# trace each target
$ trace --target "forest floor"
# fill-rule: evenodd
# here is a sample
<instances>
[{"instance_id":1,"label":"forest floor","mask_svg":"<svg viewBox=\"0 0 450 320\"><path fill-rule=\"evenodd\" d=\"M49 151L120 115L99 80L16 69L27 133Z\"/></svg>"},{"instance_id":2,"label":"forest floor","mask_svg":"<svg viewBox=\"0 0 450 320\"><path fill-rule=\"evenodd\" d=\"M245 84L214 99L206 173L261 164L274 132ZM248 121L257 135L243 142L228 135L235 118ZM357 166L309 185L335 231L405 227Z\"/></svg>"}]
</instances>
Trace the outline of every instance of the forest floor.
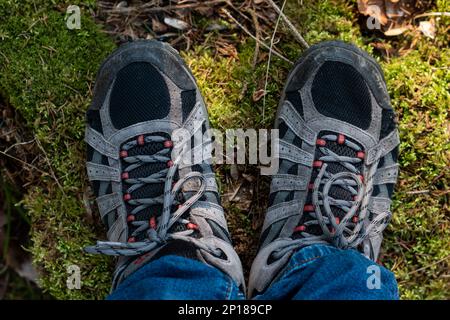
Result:
<instances>
[{"instance_id":1,"label":"forest floor","mask_svg":"<svg viewBox=\"0 0 450 320\"><path fill-rule=\"evenodd\" d=\"M121 1L76 1L14 0L0 6L0 183L0 238L0 298L102 299L109 291L113 263L109 257L86 255L81 249L106 235L100 223L84 168L84 113L90 103L96 72L102 60L119 44L137 38L156 38L173 44L191 68L205 98L212 126L219 129L242 128L268 128L272 126L281 90L292 63L300 57L304 49L291 30L267 1L186 1L179 5L165 6L170 1L161 1L158 8L139 1ZM393 204L393 219L387 230L380 261L396 273L402 299L450 299L450 220L449 199L450 127L448 114L450 102L450 58L449 37L450 21L449 17L429 16L422 18L436 25L435 38L427 37L417 29L417 20L402 35L391 37L365 28L365 19L358 12L355 0L288 0L282 10L310 45L329 39L338 39L355 43L366 50L378 60L383 68L394 108L398 115L401 140L400 160L401 170ZM255 254L268 196L269 178L258 175L258 168L248 165L236 166L225 165L216 167L224 206L236 250L240 255L247 275ZM82 13L81 30L67 30L63 17L69 4L79 4ZM81 267L82 290L71 290L66 287L67 267L74 264ZM450 0L423 1L419 12L449 12ZM266 47L272 43L275 53L270 55ZM34 282L38 282L44 293L36 289ZM30 260L40 274L37 278ZM284 1L275 1L281 8Z\"/></svg>"}]
</instances>

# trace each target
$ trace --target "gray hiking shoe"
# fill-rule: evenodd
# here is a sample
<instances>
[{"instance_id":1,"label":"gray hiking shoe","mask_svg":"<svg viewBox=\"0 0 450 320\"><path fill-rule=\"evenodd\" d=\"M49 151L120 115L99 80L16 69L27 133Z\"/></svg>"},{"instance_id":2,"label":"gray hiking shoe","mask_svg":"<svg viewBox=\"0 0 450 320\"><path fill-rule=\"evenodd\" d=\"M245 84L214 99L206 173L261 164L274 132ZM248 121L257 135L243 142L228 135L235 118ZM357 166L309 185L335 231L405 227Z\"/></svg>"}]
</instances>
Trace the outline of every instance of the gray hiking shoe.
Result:
<instances>
[{"instance_id":1,"label":"gray hiking shoe","mask_svg":"<svg viewBox=\"0 0 450 320\"><path fill-rule=\"evenodd\" d=\"M334 41L319 44L309 49L295 66L288 78L277 114L275 127L279 129L280 139L279 143L280 161L279 171L272 178L269 203L260 241L260 248L251 270L249 282L249 295L254 296L264 291L280 275L293 253L303 247L315 244L329 244L342 249L356 249L372 260L376 260L379 254L383 231L391 217L390 207L392 195L398 172L397 160L399 139L395 118L390 102L381 68L369 55L352 45Z\"/></svg>"},{"instance_id":2,"label":"gray hiking shoe","mask_svg":"<svg viewBox=\"0 0 450 320\"><path fill-rule=\"evenodd\" d=\"M124 45L114 52L103 64L97 76L93 101L87 113L86 141L88 145L87 171L93 187L101 217L108 230L107 241L100 241L94 246L86 248L86 252L111 255L119 257L113 280L113 289L129 275L149 261L168 254L185 256L214 266L226 273L243 289L244 285L241 263L232 246L220 200L214 173L208 157L203 157L197 164L181 162L180 158L183 153L172 137L175 130L184 129L189 146L194 143L194 134L204 134L209 127L205 105L192 75L174 48L164 43L153 41L139 41ZM198 151L204 151L209 140L196 147ZM178 157L173 151L178 148Z\"/></svg>"}]
</instances>

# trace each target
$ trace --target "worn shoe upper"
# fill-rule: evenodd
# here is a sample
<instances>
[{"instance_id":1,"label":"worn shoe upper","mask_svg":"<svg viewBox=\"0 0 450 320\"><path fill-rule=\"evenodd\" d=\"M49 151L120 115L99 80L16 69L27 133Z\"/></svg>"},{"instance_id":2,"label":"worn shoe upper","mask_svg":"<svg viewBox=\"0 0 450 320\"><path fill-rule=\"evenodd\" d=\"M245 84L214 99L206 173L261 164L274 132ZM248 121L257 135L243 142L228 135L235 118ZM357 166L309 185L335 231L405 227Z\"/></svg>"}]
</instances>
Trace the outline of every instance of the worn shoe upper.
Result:
<instances>
[{"instance_id":1,"label":"worn shoe upper","mask_svg":"<svg viewBox=\"0 0 450 320\"><path fill-rule=\"evenodd\" d=\"M178 254L199 260L217 267L235 280L238 285L244 287L241 263L232 247L210 159L205 152L209 143L207 114L204 103L193 77L176 51L167 44L154 41L139 41L124 45L114 52L103 64L97 77L92 104L87 113L86 140L88 147L87 171L93 187L101 217L108 229L107 241L100 241L94 246L86 248L87 252L120 256L113 283L113 288L143 264L164 254ZM187 146L195 146L191 153L202 152L203 156L196 162L182 161ZM184 139L173 139L174 133L182 130ZM201 141L193 141L199 137Z\"/></svg>"},{"instance_id":2,"label":"worn shoe upper","mask_svg":"<svg viewBox=\"0 0 450 320\"><path fill-rule=\"evenodd\" d=\"M364 52L352 45L334 41L319 44L309 49L295 66L288 78L277 114L276 126L279 130L279 171L272 177L269 206L263 227L259 251L251 270L248 293L252 296L264 291L280 274L294 251L311 244L330 244L342 249L358 249L371 259L377 259L382 239L382 232L391 218L390 206L393 189L396 182L398 169L397 158L399 138L394 115L381 69L375 61Z\"/></svg>"}]
</instances>

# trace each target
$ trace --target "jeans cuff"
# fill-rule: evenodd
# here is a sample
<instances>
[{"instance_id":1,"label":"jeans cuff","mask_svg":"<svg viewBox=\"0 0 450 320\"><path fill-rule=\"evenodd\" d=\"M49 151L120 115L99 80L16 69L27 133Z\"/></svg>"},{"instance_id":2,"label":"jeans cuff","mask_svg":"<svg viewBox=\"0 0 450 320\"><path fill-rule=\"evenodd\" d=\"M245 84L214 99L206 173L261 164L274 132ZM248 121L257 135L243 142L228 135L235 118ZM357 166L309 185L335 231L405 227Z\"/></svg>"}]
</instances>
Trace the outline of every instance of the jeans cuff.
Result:
<instances>
[{"instance_id":1,"label":"jeans cuff","mask_svg":"<svg viewBox=\"0 0 450 320\"><path fill-rule=\"evenodd\" d=\"M342 250L330 245L316 244L318 245L314 245L308 246L299 250L293 254L287 267L284 271L284 274L295 268L298 268L309 264L316 260L325 256L339 252Z\"/></svg>"}]
</instances>

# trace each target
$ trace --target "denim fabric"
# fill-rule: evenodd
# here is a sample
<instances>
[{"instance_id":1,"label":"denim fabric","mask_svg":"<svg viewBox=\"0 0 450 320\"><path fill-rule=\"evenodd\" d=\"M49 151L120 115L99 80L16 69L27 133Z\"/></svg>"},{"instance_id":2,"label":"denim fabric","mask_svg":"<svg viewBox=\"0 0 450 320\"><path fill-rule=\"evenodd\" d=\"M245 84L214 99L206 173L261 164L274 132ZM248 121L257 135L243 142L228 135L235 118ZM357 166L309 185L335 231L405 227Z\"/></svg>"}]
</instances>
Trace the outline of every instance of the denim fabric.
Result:
<instances>
[{"instance_id":1,"label":"denim fabric","mask_svg":"<svg viewBox=\"0 0 450 320\"><path fill-rule=\"evenodd\" d=\"M255 299L274 300L393 300L398 300L398 287L393 273L383 267L368 259L356 250L342 250L334 247L321 245L314 245L302 249L294 254L280 277L262 294ZM375 270L380 272L374 274Z\"/></svg>"},{"instance_id":2,"label":"denim fabric","mask_svg":"<svg viewBox=\"0 0 450 320\"><path fill-rule=\"evenodd\" d=\"M122 282L116 290L109 295L107 299L112 300L230 300L243 299L244 295L239 290L233 280L219 270L211 266L192 259L182 257L173 255L168 255L160 258L145 265L132 274Z\"/></svg>"},{"instance_id":3,"label":"denim fabric","mask_svg":"<svg viewBox=\"0 0 450 320\"><path fill-rule=\"evenodd\" d=\"M393 273L371 261L355 250L341 250L330 246L315 245L301 249L295 253L286 267L276 281L262 294L255 299L268 300L355 299L365 300L370 299L398 299L398 293L397 284ZM201 262L183 257L168 255L147 264L128 277L107 299L114 300L125 300L129 299L150 300L166 299L171 300L231 300L244 299L244 295L230 278L219 270Z\"/></svg>"}]
</instances>

